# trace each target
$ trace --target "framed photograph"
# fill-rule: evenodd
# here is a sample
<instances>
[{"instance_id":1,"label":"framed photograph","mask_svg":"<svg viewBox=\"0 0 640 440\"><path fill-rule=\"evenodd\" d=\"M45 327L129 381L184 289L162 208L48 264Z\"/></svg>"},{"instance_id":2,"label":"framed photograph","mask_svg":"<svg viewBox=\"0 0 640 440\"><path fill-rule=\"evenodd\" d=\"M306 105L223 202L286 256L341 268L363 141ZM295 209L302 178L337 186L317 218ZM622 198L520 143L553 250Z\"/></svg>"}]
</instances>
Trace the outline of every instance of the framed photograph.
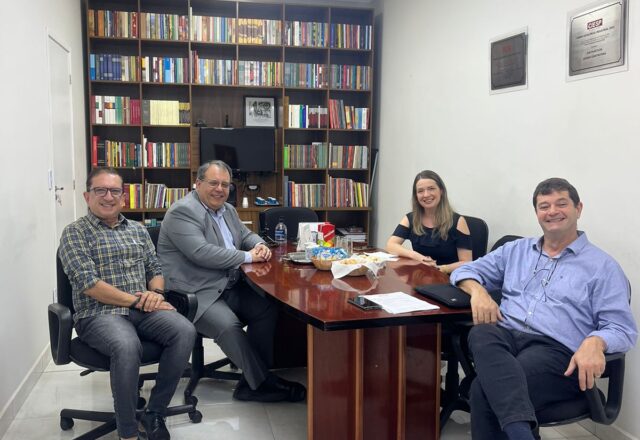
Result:
<instances>
[{"instance_id":1,"label":"framed photograph","mask_svg":"<svg viewBox=\"0 0 640 440\"><path fill-rule=\"evenodd\" d=\"M527 87L527 32L525 30L514 34L496 38L490 42L490 82L491 92L508 91L520 90Z\"/></svg>"},{"instance_id":2,"label":"framed photograph","mask_svg":"<svg viewBox=\"0 0 640 440\"><path fill-rule=\"evenodd\" d=\"M244 117L245 127L276 127L276 117L277 109L275 105L277 100L273 97L256 97L244 96Z\"/></svg>"}]
</instances>

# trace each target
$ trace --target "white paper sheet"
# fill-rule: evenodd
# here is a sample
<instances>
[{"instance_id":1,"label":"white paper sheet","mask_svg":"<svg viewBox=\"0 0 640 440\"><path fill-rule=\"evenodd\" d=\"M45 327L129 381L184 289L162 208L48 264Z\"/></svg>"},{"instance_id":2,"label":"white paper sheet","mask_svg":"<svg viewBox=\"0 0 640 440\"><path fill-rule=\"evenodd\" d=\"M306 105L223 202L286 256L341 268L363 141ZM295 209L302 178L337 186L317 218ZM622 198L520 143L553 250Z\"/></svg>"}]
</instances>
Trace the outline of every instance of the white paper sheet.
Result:
<instances>
[{"instance_id":1,"label":"white paper sheet","mask_svg":"<svg viewBox=\"0 0 640 440\"><path fill-rule=\"evenodd\" d=\"M416 311L434 310L439 309L439 306L431 304L402 292L392 292L392 293L368 295L364 296L368 299L382 306L385 311L393 314L406 313Z\"/></svg>"}]
</instances>

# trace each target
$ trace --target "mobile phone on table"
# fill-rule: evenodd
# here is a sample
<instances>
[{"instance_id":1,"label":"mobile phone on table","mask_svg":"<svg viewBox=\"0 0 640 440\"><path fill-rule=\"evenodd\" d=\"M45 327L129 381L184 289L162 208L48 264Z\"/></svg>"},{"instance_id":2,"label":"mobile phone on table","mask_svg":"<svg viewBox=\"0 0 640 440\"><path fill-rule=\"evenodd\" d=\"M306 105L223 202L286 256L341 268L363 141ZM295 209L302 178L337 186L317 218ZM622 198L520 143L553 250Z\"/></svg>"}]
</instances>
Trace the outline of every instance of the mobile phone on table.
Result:
<instances>
[{"instance_id":1,"label":"mobile phone on table","mask_svg":"<svg viewBox=\"0 0 640 440\"><path fill-rule=\"evenodd\" d=\"M366 296L360 295L348 299L348 302L357 307L364 310L374 310L383 309L380 305L366 298Z\"/></svg>"}]
</instances>

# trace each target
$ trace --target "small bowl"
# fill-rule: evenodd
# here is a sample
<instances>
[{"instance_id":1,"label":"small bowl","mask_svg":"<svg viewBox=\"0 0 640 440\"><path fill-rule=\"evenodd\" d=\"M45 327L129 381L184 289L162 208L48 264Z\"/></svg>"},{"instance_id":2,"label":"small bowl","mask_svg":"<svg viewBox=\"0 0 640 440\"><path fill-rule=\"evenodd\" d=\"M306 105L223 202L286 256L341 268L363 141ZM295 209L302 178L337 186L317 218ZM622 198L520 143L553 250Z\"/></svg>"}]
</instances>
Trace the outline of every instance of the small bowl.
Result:
<instances>
[{"instance_id":1,"label":"small bowl","mask_svg":"<svg viewBox=\"0 0 640 440\"><path fill-rule=\"evenodd\" d=\"M331 270L331 267L334 261L338 261L336 260L326 260L314 258L310 258L313 264L317 269L326 271Z\"/></svg>"}]
</instances>

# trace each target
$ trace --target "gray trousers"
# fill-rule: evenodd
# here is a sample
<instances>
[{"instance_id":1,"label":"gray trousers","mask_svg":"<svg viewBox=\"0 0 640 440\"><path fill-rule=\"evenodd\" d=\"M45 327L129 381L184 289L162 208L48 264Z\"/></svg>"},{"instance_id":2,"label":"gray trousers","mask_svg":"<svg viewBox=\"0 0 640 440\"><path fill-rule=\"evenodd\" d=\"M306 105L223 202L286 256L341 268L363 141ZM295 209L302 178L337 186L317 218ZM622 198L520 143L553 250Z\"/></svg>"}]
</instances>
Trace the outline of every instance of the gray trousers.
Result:
<instances>
[{"instance_id":1,"label":"gray trousers","mask_svg":"<svg viewBox=\"0 0 640 440\"><path fill-rule=\"evenodd\" d=\"M245 378L252 389L258 388L268 375L268 370L273 362L273 353L274 335L278 312L273 302L253 290L243 281L239 281L233 288L225 290L221 297L211 305L195 323L198 332L213 339L232 362L241 369ZM242 328L247 325L247 332Z\"/></svg>"},{"instance_id":2,"label":"gray trousers","mask_svg":"<svg viewBox=\"0 0 640 440\"><path fill-rule=\"evenodd\" d=\"M110 358L110 378L119 437L128 438L138 435L138 428L136 414L139 368L141 363L142 349L140 339L156 342L164 347L159 362L155 386L152 388L147 410L163 414L168 406L186 366L194 344L196 333L194 326L185 318L175 311L159 311L148 313L132 310L129 315L101 315L80 319L75 326L80 338L91 347Z\"/></svg>"}]
</instances>

